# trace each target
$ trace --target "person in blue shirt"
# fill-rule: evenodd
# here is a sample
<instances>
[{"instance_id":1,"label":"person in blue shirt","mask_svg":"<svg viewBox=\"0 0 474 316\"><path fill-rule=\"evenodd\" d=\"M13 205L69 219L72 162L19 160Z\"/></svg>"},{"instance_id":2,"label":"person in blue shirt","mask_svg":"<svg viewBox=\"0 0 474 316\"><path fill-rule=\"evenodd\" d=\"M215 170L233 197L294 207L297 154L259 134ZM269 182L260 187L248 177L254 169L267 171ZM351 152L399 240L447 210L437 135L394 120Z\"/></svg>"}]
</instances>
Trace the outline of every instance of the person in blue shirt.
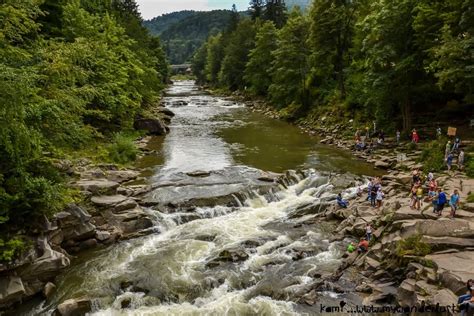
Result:
<instances>
[{"instance_id":1,"label":"person in blue shirt","mask_svg":"<svg viewBox=\"0 0 474 316\"><path fill-rule=\"evenodd\" d=\"M343 200L342 197L341 193L339 193L336 200L337 200L338 205L343 208L347 208L349 203L348 202L347 200Z\"/></svg>"},{"instance_id":2,"label":"person in blue shirt","mask_svg":"<svg viewBox=\"0 0 474 316\"><path fill-rule=\"evenodd\" d=\"M458 208L460 196L459 195L458 190L454 190L454 193L451 195L449 203L451 210L450 217L453 218L454 218L457 208Z\"/></svg>"},{"instance_id":3,"label":"person in blue shirt","mask_svg":"<svg viewBox=\"0 0 474 316\"><path fill-rule=\"evenodd\" d=\"M447 201L446 193L440 188L438 188L437 202L437 206L436 210L438 214L438 216L441 216L442 214L443 209Z\"/></svg>"}]
</instances>

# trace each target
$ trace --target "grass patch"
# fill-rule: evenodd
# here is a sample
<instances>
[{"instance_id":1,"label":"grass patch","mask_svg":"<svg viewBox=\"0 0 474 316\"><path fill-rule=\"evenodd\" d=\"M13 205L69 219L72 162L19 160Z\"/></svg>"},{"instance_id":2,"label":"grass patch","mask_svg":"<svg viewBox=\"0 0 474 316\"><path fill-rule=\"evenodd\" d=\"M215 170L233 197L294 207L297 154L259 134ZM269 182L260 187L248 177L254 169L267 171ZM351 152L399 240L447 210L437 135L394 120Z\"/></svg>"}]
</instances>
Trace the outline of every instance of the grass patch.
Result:
<instances>
[{"instance_id":1,"label":"grass patch","mask_svg":"<svg viewBox=\"0 0 474 316\"><path fill-rule=\"evenodd\" d=\"M126 164L135 161L139 152L134 142L137 136L133 133L129 134L125 133L116 133L113 137L113 142L107 146L108 156L110 159L112 161L119 164Z\"/></svg>"},{"instance_id":2,"label":"grass patch","mask_svg":"<svg viewBox=\"0 0 474 316\"><path fill-rule=\"evenodd\" d=\"M414 235L402 240L397 243L396 254L398 257L402 258L409 255L412 256L425 256L431 253L431 247L427 244L421 241L423 235L417 234L419 235Z\"/></svg>"},{"instance_id":3,"label":"grass patch","mask_svg":"<svg viewBox=\"0 0 474 316\"><path fill-rule=\"evenodd\" d=\"M444 169L445 164L444 163L444 142L441 140L435 140L425 144L420 157L418 161L423 164L423 168L425 172L438 172Z\"/></svg>"}]
</instances>

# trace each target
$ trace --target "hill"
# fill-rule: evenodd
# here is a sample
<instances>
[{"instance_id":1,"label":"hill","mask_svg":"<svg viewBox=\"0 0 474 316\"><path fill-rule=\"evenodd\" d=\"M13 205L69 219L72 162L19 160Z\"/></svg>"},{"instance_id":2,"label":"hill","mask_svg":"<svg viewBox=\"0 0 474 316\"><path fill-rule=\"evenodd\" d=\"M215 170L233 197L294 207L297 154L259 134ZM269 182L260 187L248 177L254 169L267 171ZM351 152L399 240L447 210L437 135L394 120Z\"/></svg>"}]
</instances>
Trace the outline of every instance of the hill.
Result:
<instances>
[{"instance_id":1,"label":"hill","mask_svg":"<svg viewBox=\"0 0 474 316\"><path fill-rule=\"evenodd\" d=\"M187 11L183 11L166 14L144 22L144 26L154 35L160 36L162 42L168 57L171 64L179 64L187 62L198 48L202 45L209 35L215 34L223 30L226 26L231 16L231 11L227 10L216 10L207 12Z\"/></svg>"},{"instance_id":2,"label":"hill","mask_svg":"<svg viewBox=\"0 0 474 316\"><path fill-rule=\"evenodd\" d=\"M288 8L291 8L295 6L299 6L300 8L305 9L309 7L311 3L311 0L286 0L285 3L287 4Z\"/></svg>"}]
</instances>

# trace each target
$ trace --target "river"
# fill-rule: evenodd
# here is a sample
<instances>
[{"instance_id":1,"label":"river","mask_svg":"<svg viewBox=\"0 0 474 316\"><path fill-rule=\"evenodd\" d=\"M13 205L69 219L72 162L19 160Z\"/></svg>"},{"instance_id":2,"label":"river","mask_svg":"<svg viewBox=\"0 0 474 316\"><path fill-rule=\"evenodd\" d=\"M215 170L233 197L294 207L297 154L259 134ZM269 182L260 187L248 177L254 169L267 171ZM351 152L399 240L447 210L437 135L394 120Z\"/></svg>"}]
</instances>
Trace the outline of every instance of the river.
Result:
<instances>
[{"instance_id":1,"label":"river","mask_svg":"<svg viewBox=\"0 0 474 316\"><path fill-rule=\"evenodd\" d=\"M333 199L338 187L331 174L351 174L350 179L361 179L360 176L374 174L372 167L353 158L349 153L319 144L318 139L304 134L295 126L254 113L242 105L227 99L205 94L191 81L178 81L169 88L163 103L177 115L172 120L170 133L165 137L155 137L149 145L153 152L136 163L150 183L168 183L150 194L150 199L158 200L163 205L176 204L173 211L156 207L147 210L155 218L156 232L147 236L126 241L104 248L84 253L56 280L58 289L51 302L36 302L21 313L50 315L57 305L66 299L86 296L94 300L92 315L292 315L308 312L308 307L292 302L294 293L319 277L334 271L341 259L347 241L329 242L336 225L329 223L317 223L311 220L311 214L293 216L295 211L310 205L322 205ZM261 180L246 181L253 176L286 172L291 169L304 171L287 173L284 184L265 190ZM196 201L214 201L191 208L176 202L190 196ZM320 302L338 302L338 295L328 290L319 297ZM234 197L234 202L220 203L213 198L217 193ZM353 194L354 190L348 189L345 194Z\"/></svg>"}]
</instances>

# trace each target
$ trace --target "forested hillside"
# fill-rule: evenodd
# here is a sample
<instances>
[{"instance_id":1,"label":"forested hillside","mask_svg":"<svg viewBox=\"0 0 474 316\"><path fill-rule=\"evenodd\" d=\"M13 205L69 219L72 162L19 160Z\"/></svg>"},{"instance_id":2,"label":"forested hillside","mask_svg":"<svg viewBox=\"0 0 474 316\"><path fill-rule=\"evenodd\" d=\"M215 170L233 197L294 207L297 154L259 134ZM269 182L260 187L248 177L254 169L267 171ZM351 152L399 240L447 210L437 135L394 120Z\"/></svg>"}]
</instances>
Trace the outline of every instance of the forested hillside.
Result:
<instances>
[{"instance_id":1,"label":"forested hillside","mask_svg":"<svg viewBox=\"0 0 474 316\"><path fill-rule=\"evenodd\" d=\"M207 39L209 35L214 35L224 30L228 23L232 12L229 10L216 10L208 12L182 11L164 15L144 22L145 27L154 35L159 35L162 41L169 59L172 64L180 64L189 61L194 53Z\"/></svg>"},{"instance_id":2,"label":"forested hillside","mask_svg":"<svg viewBox=\"0 0 474 316\"><path fill-rule=\"evenodd\" d=\"M434 1L405 0L401 1L367 0L345 1L315 0L305 14L298 10L287 13L280 1L254 1L250 11L253 19L243 18L233 27L224 32L211 37L194 55L193 70L200 83L231 90L242 90L265 98L289 119L311 116L316 118L332 112L331 118L352 118L359 122L377 121L378 125L390 129L398 128L408 130L413 126L415 114L419 122L430 123L453 118L468 120L474 100L474 12L471 0L444 0Z\"/></svg>"},{"instance_id":3,"label":"forested hillside","mask_svg":"<svg viewBox=\"0 0 474 316\"><path fill-rule=\"evenodd\" d=\"M119 132L131 130L136 116L158 101L168 75L165 57L158 38L149 37L133 0L96 1L64 0L4 0L0 5L0 214L0 261L9 261L23 245L23 241L14 235L14 231L26 232L34 227L42 217L61 209L70 197L62 185L64 176L60 174L56 165L58 159L74 156L76 151L86 150L97 151L97 144L107 144L112 138L119 139Z\"/></svg>"}]
</instances>

